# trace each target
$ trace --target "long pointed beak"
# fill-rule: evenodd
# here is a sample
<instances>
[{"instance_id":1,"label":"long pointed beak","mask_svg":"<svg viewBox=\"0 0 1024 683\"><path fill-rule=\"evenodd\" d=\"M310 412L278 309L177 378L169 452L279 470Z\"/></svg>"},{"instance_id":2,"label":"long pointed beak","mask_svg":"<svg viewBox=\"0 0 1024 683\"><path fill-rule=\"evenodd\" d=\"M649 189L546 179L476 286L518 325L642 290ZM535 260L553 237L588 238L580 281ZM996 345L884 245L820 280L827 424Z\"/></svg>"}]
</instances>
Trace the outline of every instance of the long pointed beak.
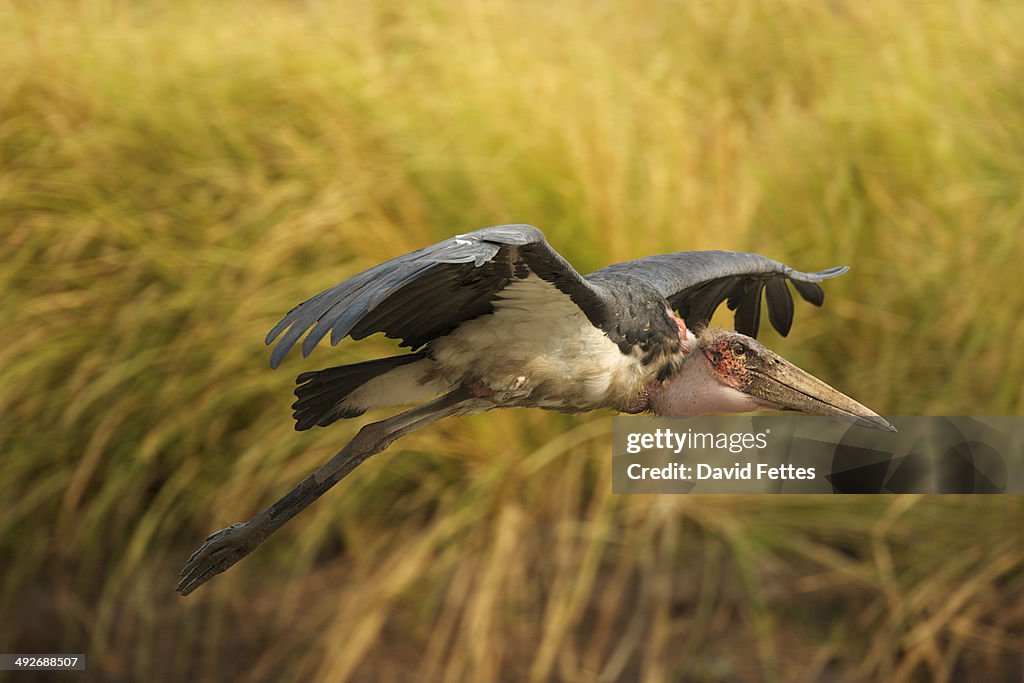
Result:
<instances>
[{"instance_id":1,"label":"long pointed beak","mask_svg":"<svg viewBox=\"0 0 1024 683\"><path fill-rule=\"evenodd\" d=\"M749 368L748 382L742 389L745 393L784 409L795 410L810 414L833 417L865 427L896 432L896 428L873 411L774 353L768 350L769 356L755 368Z\"/></svg>"}]
</instances>

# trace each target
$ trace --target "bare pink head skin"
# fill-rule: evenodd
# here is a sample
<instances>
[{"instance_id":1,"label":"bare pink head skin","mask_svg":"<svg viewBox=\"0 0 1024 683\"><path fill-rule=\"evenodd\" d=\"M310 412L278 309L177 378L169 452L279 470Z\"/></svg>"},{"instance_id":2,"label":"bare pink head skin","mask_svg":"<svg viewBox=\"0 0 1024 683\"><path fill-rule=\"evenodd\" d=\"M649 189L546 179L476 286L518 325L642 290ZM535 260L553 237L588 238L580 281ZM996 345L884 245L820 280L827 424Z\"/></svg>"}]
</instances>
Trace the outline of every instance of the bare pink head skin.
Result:
<instances>
[{"instance_id":1,"label":"bare pink head skin","mask_svg":"<svg viewBox=\"0 0 1024 683\"><path fill-rule=\"evenodd\" d=\"M705 329L695 333L691 329L684 339L686 359L671 377L648 387L649 409L662 416L692 416L710 413L737 413L764 410L793 410L815 415L829 416L869 428L896 431L890 423L869 409L789 362L751 338L735 332Z\"/></svg>"}]
</instances>

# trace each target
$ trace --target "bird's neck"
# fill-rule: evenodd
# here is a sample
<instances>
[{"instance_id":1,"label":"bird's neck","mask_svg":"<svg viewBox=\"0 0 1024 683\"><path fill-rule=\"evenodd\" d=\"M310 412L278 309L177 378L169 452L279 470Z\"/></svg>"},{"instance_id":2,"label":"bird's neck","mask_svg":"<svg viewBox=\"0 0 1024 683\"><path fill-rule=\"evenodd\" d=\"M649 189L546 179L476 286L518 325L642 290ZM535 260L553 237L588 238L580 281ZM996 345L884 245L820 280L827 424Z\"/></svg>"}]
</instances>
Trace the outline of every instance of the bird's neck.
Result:
<instances>
[{"instance_id":1,"label":"bird's neck","mask_svg":"<svg viewBox=\"0 0 1024 683\"><path fill-rule=\"evenodd\" d=\"M667 380L650 384L647 388L648 409L659 415L670 417L684 417L716 413L730 413L756 410L761 407L756 399L725 384L715 373L711 364L699 348L691 348L686 358Z\"/></svg>"}]
</instances>

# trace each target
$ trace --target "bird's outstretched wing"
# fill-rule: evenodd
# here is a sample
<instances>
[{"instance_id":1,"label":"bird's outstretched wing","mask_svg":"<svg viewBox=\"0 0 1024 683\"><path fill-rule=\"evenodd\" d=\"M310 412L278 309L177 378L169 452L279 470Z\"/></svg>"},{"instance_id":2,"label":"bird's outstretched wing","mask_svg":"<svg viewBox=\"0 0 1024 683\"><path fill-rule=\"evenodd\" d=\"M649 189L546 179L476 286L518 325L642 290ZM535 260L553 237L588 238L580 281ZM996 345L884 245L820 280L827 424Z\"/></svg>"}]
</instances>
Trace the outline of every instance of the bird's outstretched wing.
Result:
<instances>
[{"instance_id":1,"label":"bird's outstretched wing","mask_svg":"<svg viewBox=\"0 0 1024 683\"><path fill-rule=\"evenodd\" d=\"M606 305L600 285L588 282L547 243L541 230L527 225L505 225L486 228L455 237L385 262L356 275L296 306L269 332L265 340L268 345L280 338L271 354L271 366L276 368L299 338L312 327L302 344L303 355L308 356L318 342L330 332L332 346L348 335L359 340L380 331L414 349L453 330L461 323L493 311L494 297L514 279L533 274L552 284L575 303L595 325L607 317Z\"/></svg>"},{"instance_id":2,"label":"bird's outstretched wing","mask_svg":"<svg viewBox=\"0 0 1024 683\"><path fill-rule=\"evenodd\" d=\"M769 321L782 336L788 335L793 320L793 300L786 282L790 281L803 299L817 306L824 302L824 292L818 283L845 273L848 267L836 267L813 273L800 272L778 262L757 254L725 251L691 251L653 256L609 266L587 276L587 280L598 285L635 278L656 289L680 315L689 327L699 327L707 325L718 306L727 299L729 308L735 311L734 321L737 332L756 338L761 315L762 291L766 291Z\"/></svg>"}]
</instances>

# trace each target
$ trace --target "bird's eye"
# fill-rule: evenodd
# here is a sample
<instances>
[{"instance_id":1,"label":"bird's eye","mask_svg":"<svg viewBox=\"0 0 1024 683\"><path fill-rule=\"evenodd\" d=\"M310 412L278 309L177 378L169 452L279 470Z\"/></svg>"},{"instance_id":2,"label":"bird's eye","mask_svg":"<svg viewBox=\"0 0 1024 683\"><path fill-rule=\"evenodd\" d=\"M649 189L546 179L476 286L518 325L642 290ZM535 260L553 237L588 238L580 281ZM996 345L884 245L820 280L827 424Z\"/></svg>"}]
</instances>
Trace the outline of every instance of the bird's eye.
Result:
<instances>
[{"instance_id":1,"label":"bird's eye","mask_svg":"<svg viewBox=\"0 0 1024 683\"><path fill-rule=\"evenodd\" d=\"M738 343L733 345L733 353L739 356L743 356L746 352L746 347Z\"/></svg>"}]
</instances>

